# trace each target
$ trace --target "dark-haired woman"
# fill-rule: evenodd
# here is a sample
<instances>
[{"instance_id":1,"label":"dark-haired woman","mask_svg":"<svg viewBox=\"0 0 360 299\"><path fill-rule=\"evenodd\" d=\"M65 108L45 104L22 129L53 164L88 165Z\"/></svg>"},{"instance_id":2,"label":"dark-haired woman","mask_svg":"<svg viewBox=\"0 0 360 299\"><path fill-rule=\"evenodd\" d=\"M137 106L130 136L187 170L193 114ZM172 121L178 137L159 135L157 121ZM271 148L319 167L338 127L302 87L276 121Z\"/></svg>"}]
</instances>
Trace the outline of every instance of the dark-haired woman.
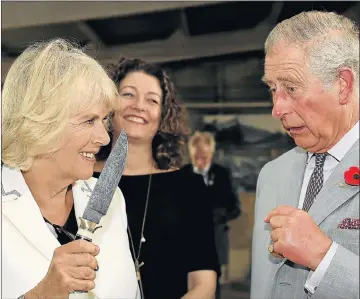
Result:
<instances>
[{"instance_id":1,"label":"dark-haired woman","mask_svg":"<svg viewBox=\"0 0 360 299\"><path fill-rule=\"evenodd\" d=\"M115 141L123 127L128 135L129 145L127 162L124 174L119 185L125 197L128 220L128 232L132 255L136 266L140 288L144 299L213 299L215 291L217 273L219 272L213 232L212 215L206 194L207 190L201 178L196 175L190 176L180 169L184 146L188 132L184 109L179 101L173 84L166 72L157 66L138 60L122 59L117 66L112 66L112 77L118 88L120 97L120 108L113 114L111 126L111 136ZM94 176L98 176L103 166L110 149L105 148L99 153Z\"/></svg>"}]
</instances>

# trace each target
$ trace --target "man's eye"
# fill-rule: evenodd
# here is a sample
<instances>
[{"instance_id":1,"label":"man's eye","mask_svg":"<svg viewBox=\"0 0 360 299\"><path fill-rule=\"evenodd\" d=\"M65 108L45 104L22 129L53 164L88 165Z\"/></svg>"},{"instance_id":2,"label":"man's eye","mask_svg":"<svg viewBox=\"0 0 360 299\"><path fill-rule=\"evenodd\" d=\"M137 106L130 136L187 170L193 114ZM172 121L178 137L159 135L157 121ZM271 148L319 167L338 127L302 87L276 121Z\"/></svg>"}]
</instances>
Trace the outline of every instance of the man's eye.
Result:
<instances>
[{"instance_id":1,"label":"man's eye","mask_svg":"<svg viewBox=\"0 0 360 299\"><path fill-rule=\"evenodd\" d=\"M296 91L296 88L291 86L288 86L286 87L288 91L292 93Z\"/></svg>"}]
</instances>

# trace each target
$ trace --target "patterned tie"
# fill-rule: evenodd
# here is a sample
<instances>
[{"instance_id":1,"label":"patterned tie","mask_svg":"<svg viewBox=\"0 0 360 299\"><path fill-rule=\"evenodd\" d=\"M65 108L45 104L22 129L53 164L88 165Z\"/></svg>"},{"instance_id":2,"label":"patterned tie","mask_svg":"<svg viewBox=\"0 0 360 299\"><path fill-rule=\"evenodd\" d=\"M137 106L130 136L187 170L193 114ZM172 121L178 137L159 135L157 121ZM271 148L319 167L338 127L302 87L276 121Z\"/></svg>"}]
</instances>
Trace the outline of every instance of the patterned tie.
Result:
<instances>
[{"instance_id":1,"label":"patterned tie","mask_svg":"<svg viewBox=\"0 0 360 299\"><path fill-rule=\"evenodd\" d=\"M324 179L323 170L325 159L327 155L327 153L317 153L319 154L315 154L315 168L311 176L307 189L303 206L303 211L308 211L313 203L316 197L323 186Z\"/></svg>"}]
</instances>

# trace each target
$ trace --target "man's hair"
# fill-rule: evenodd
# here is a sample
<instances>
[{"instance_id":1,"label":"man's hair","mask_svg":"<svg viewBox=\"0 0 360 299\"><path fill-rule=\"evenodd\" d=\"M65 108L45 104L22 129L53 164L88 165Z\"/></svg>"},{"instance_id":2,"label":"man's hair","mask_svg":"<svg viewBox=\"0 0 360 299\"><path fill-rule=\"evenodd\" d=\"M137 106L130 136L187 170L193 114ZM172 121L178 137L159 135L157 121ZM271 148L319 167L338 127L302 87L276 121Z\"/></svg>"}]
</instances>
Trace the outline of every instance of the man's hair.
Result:
<instances>
[{"instance_id":1,"label":"man's hair","mask_svg":"<svg viewBox=\"0 0 360 299\"><path fill-rule=\"evenodd\" d=\"M359 81L359 28L356 23L345 17L332 12L311 11L309 12L303 12L281 22L271 31L265 43L265 53L268 54L278 42L284 42L292 45L296 45L303 48L310 67L311 72L323 81L325 89L329 89L338 76L338 72L341 67L348 67L355 73L355 85L358 89Z\"/></svg>"},{"instance_id":2,"label":"man's hair","mask_svg":"<svg viewBox=\"0 0 360 299\"><path fill-rule=\"evenodd\" d=\"M92 58L85 54L76 44L60 39L56 39L48 42L36 43L28 47L15 61L10 68L3 86L2 99L2 161L9 166L27 170L31 168L34 159L56 152L60 146L58 141L65 131L71 117L97 104L104 103L111 110L115 108L118 96L116 88L104 69Z\"/></svg>"},{"instance_id":3,"label":"man's hair","mask_svg":"<svg viewBox=\"0 0 360 299\"><path fill-rule=\"evenodd\" d=\"M213 154L215 151L216 146L216 142L214 137L213 134L212 134L208 132L204 132L196 131L191 137L189 140L188 149L189 147L189 152L192 153L195 148L199 146L209 146Z\"/></svg>"}]
</instances>

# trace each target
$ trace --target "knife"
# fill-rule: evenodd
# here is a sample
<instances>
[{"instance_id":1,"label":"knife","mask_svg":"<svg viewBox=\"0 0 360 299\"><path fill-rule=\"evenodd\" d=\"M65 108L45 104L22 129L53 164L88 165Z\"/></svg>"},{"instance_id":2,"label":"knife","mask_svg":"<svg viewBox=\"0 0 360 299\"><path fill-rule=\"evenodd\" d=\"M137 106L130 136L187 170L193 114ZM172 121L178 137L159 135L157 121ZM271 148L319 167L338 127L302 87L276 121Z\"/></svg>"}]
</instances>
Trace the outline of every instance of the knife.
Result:
<instances>
[{"instance_id":1,"label":"knife","mask_svg":"<svg viewBox=\"0 0 360 299\"><path fill-rule=\"evenodd\" d=\"M80 217L80 222L79 229L76 235L76 240L83 239L91 242L93 234L100 227L99 224L102 217L106 215L116 189L117 188L125 167L125 165L128 147L128 143L127 136L124 130L122 130L109 156L106 161L103 169L96 183L82 217Z\"/></svg>"},{"instance_id":2,"label":"knife","mask_svg":"<svg viewBox=\"0 0 360 299\"><path fill-rule=\"evenodd\" d=\"M122 130L109 156L106 161L103 169L96 183L82 217L80 217L80 223L78 231L75 237L75 241L81 239L92 242L93 235L96 230L101 227L99 224L102 217L106 215L116 189L122 176L124 170L128 148L128 143L127 136L124 130ZM80 293L87 293L87 291L74 291L73 294Z\"/></svg>"}]
</instances>

